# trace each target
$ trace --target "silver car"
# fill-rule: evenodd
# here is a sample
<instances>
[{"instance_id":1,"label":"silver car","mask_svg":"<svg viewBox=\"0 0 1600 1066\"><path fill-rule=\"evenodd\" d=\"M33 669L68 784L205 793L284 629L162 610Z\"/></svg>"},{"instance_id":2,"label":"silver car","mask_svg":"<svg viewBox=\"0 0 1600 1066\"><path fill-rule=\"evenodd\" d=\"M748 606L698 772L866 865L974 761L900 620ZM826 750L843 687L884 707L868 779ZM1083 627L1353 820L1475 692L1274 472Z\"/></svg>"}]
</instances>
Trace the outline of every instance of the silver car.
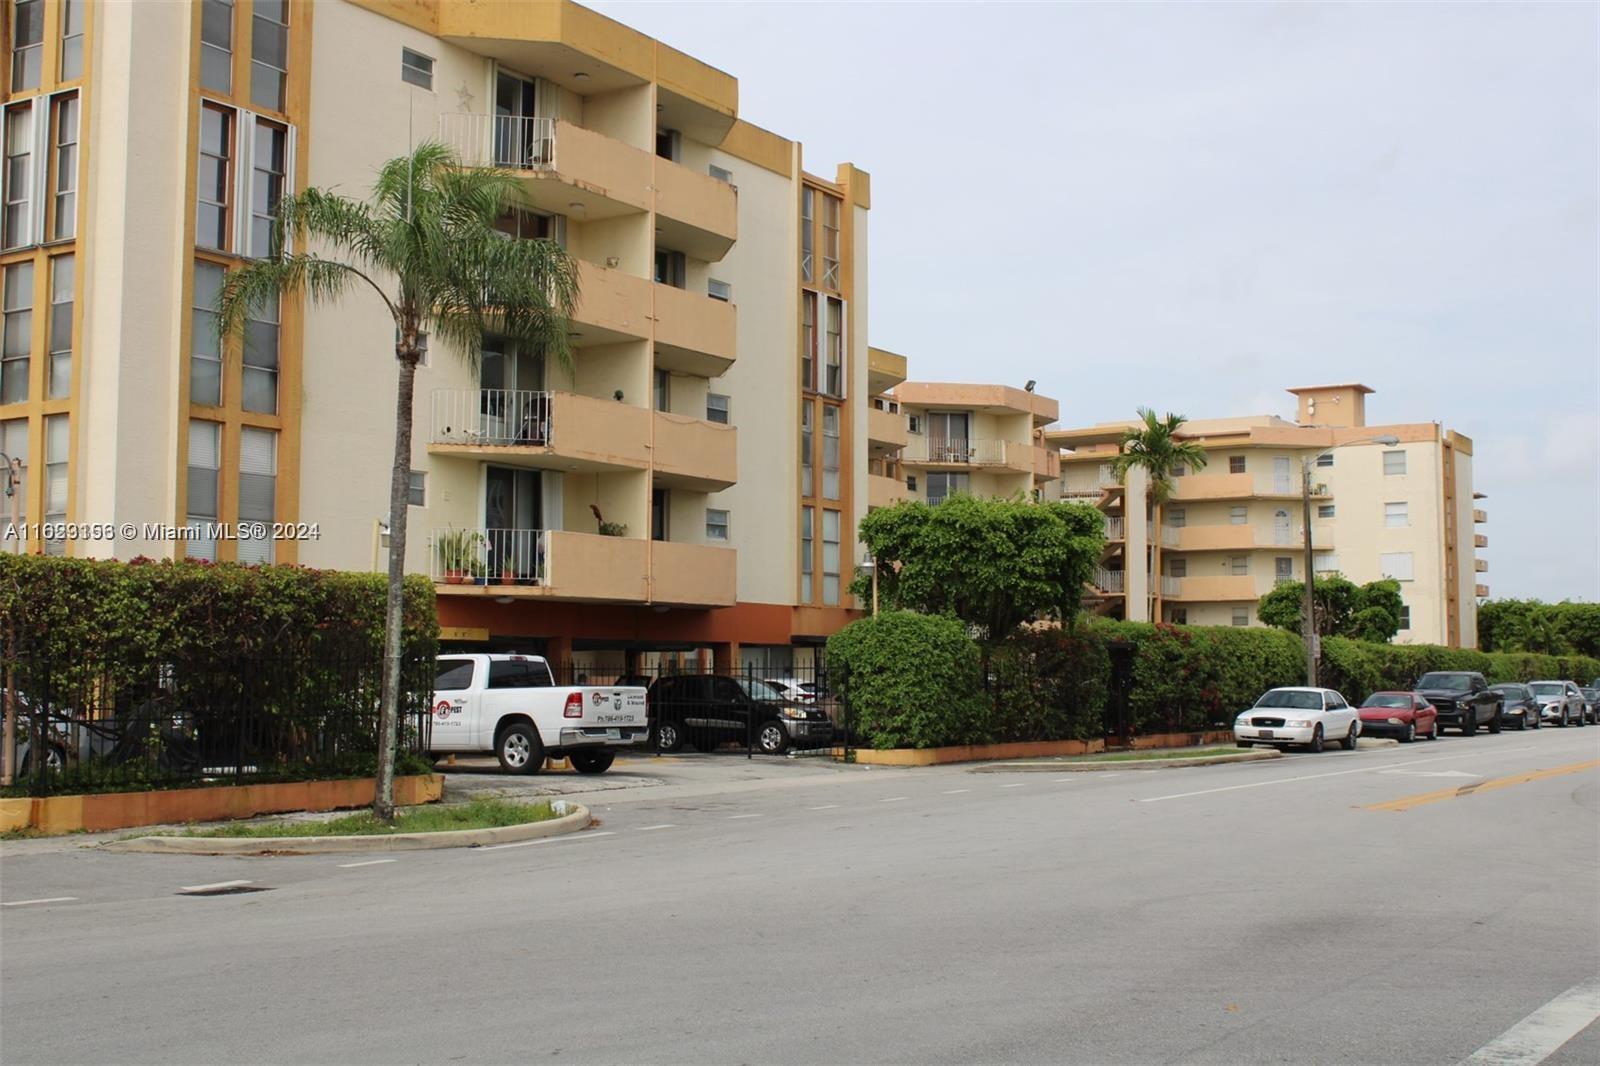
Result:
<instances>
[{"instance_id":1,"label":"silver car","mask_svg":"<svg viewBox=\"0 0 1600 1066\"><path fill-rule=\"evenodd\" d=\"M1542 722L1563 726L1572 725L1581 727L1586 724L1586 705L1583 695L1573 682L1562 680L1541 680L1528 682L1528 687L1539 704Z\"/></svg>"}]
</instances>

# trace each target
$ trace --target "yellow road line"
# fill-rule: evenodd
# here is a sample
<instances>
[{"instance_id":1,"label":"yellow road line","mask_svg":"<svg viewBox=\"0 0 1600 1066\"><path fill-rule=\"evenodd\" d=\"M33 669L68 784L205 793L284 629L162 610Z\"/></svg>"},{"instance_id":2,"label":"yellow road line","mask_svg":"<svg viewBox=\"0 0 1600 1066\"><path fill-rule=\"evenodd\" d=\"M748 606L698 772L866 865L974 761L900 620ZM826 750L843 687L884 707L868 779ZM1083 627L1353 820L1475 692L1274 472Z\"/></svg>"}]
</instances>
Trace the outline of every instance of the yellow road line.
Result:
<instances>
[{"instance_id":1,"label":"yellow road line","mask_svg":"<svg viewBox=\"0 0 1600 1066\"><path fill-rule=\"evenodd\" d=\"M1401 798L1383 803L1364 806L1365 810L1403 811L1420 806L1500 789L1523 783L1600 768L1600 759L1574 764L1479 782Z\"/></svg>"}]
</instances>

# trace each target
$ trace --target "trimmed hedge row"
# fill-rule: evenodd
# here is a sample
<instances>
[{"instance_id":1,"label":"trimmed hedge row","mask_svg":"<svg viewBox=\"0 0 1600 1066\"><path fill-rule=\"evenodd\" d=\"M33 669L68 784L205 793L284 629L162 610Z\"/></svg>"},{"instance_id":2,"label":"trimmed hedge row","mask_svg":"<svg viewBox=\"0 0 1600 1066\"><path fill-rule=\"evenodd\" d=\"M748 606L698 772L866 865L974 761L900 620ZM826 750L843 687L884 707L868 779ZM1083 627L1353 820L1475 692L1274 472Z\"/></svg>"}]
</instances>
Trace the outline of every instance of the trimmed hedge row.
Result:
<instances>
[{"instance_id":1,"label":"trimmed hedge row","mask_svg":"<svg viewBox=\"0 0 1600 1066\"><path fill-rule=\"evenodd\" d=\"M1298 635L1267 628L1195 627L1093 620L1072 627L1026 630L981 649L954 620L891 611L853 624L828 641L828 659L836 688L848 699L864 741L876 748L1091 738L1113 732L1117 705L1114 654L1128 654L1127 709L1135 734L1194 731L1224 726L1268 688L1304 683L1304 650ZM1408 689L1429 670L1479 670L1493 682L1566 677L1584 683L1600 675L1600 661L1584 657L1482 652L1431 646L1377 644L1332 637L1324 639L1320 681L1358 702L1375 689Z\"/></svg>"}]
</instances>

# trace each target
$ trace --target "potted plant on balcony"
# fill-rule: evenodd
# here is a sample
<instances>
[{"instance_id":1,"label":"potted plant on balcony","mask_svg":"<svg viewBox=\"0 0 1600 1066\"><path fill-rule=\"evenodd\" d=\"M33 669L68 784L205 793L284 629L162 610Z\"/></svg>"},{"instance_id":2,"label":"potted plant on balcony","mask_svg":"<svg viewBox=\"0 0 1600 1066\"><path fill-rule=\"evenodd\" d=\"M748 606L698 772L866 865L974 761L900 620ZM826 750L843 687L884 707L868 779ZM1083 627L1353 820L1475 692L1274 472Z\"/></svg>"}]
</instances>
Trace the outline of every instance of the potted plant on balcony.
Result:
<instances>
[{"instance_id":1,"label":"potted plant on balcony","mask_svg":"<svg viewBox=\"0 0 1600 1066\"><path fill-rule=\"evenodd\" d=\"M597 521L598 533L603 536L620 537L626 536L627 532L626 524L606 521L597 505L591 504L590 508Z\"/></svg>"},{"instance_id":2,"label":"potted plant on balcony","mask_svg":"<svg viewBox=\"0 0 1600 1066\"><path fill-rule=\"evenodd\" d=\"M436 547L440 568L445 582L449 584L463 584L465 573L466 545L466 532L450 529L440 535Z\"/></svg>"}]
</instances>

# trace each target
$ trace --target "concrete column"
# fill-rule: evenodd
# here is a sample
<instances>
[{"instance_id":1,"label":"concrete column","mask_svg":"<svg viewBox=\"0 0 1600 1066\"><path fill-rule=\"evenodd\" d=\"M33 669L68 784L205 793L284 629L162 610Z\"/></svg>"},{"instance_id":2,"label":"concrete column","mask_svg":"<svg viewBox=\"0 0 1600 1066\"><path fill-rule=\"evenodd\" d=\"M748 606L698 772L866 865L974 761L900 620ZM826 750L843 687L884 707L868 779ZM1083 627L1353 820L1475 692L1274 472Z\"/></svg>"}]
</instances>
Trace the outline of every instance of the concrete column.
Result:
<instances>
[{"instance_id":1,"label":"concrete column","mask_svg":"<svg viewBox=\"0 0 1600 1066\"><path fill-rule=\"evenodd\" d=\"M721 673L730 673L738 670L740 658L740 644L737 641L711 644L714 672Z\"/></svg>"}]
</instances>

